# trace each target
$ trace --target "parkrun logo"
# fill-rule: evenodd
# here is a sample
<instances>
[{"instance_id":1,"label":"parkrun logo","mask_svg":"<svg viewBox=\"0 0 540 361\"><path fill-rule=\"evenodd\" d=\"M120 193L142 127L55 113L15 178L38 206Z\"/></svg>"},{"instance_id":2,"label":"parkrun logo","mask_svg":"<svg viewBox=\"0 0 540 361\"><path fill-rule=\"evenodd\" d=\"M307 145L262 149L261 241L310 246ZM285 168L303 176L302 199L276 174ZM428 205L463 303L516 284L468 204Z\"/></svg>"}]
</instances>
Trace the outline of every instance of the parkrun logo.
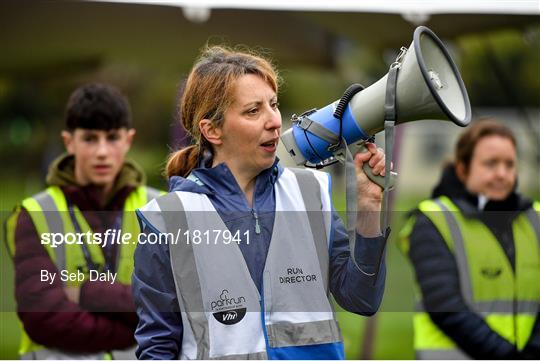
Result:
<instances>
[{"instance_id":1,"label":"parkrun logo","mask_svg":"<svg viewBox=\"0 0 540 361\"><path fill-rule=\"evenodd\" d=\"M220 294L219 299L211 302L211 310L217 312L213 312L214 318L219 322L226 325L230 325L235 324L241 321L244 317L246 313L247 309L245 304L247 300L242 296L234 298L235 297L230 298L228 289L224 289Z\"/></svg>"}]
</instances>

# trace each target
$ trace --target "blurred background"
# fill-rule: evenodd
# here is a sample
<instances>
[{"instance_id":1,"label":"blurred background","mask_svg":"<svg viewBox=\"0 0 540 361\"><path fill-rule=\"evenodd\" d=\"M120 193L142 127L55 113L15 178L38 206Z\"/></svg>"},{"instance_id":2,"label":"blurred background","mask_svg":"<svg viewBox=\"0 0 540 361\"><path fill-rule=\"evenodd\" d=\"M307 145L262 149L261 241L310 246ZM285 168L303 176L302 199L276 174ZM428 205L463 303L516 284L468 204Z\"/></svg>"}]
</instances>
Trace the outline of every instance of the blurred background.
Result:
<instances>
[{"instance_id":1,"label":"blurred background","mask_svg":"<svg viewBox=\"0 0 540 361\"><path fill-rule=\"evenodd\" d=\"M43 188L47 166L63 149L60 137L66 100L72 90L83 83L97 81L110 83L121 89L130 99L137 135L130 156L139 162L147 172L150 185L165 189L166 183L162 173L167 153L189 142L179 125L176 113L179 87L204 44L247 45L272 58L284 81L279 98L285 129L289 127L292 114L323 106L339 98L348 85L355 82L368 86L386 74L401 46L409 46L416 26L427 25L444 41L458 66L468 91L474 116L494 116L511 125L519 141L519 190L531 198L540 198L540 6L538 1L498 1L456 2L452 5L434 1L388 2L383 3L336 1L326 4L319 1L258 1L251 4L240 1L206 1L203 7L196 1L133 2L2 0L0 6L0 196L1 223L17 202ZM414 357L412 343L413 279L410 266L394 244L407 210L428 196L439 178L442 162L451 157L455 140L461 129L450 123L425 120L398 126L393 159L400 174L398 187L391 197L393 232L387 248L388 271L385 297L381 312L369 320L343 312L339 313L348 358L409 359ZM12 263L3 244L0 248L0 359L16 359L20 330L14 310ZM334 174L334 198L337 210L345 208L340 166L334 166L328 170ZM285 164L293 165L282 147L280 157ZM377 143L382 147L384 137L377 136Z\"/></svg>"}]
</instances>

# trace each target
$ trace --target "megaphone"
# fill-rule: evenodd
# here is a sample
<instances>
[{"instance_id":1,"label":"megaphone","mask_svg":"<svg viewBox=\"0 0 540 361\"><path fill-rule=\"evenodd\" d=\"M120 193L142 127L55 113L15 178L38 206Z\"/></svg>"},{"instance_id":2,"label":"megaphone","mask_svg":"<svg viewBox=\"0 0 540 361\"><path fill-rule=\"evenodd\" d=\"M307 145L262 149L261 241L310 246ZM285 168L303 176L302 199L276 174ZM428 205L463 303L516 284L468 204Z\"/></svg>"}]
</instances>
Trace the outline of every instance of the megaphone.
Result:
<instances>
[{"instance_id":1,"label":"megaphone","mask_svg":"<svg viewBox=\"0 0 540 361\"><path fill-rule=\"evenodd\" d=\"M415 29L412 43L408 49L404 47L392 67L399 67L394 93L395 99L396 124L427 119L452 121L459 126L469 125L471 118L471 108L466 89L456 66L441 40L427 27L421 26ZM375 83L355 94L348 102L339 122L335 115L340 99L320 109L307 112L298 117L293 116L293 126L284 132L281 138L286 149L297 165L322 167L331 163L336 154L336 144L332 144L331 138L345 141L348 145L361 144L367 141L375 134L383 130L385 121L385 101L388 89L388 74ZM379 177L378 184L382 185Z\"/></svg>"}]
</instances>

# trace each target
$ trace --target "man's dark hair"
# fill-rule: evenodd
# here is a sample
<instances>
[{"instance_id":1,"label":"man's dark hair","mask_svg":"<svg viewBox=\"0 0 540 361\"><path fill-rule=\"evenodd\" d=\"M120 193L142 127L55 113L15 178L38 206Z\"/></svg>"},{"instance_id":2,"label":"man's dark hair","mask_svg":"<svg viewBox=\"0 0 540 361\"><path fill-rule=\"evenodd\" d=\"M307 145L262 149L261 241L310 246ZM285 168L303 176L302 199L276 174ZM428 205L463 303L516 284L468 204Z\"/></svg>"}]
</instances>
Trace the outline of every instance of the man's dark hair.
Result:
<instances>
[{"instance_id":1,"label":"man's dark hair","mask_svg":"<svg viewBox=\"0 0 540 361\"><path fill-rule=\"evenodd\" d=\"M66 130L72 131L78 128L86 129L107 130L125 128L129 129L133 127L129 102L126 97L121 94L119 90L108 84L92 84L84 85L76 89L71 95L66 106L65 117Z\"/></svg>"}]
</instances>

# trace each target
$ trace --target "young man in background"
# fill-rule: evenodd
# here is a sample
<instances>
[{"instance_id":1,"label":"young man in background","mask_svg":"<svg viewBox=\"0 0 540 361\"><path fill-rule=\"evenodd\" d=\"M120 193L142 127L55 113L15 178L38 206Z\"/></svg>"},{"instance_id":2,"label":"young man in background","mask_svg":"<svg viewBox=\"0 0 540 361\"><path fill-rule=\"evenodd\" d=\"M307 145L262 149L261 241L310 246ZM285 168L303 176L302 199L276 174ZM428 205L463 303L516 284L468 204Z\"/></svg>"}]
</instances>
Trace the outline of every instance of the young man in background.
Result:
<instances>
[{"instance_id":1,"label":"young man in background","mask_svg":"<svg viewBox=\"0 0 540 361\"><path fill-rule=\"evenodd\" d=\"M145 176L138 164L125 159L135 134L128 100L113 86L101 84L88 84L77 89L70 95L65 114L65 129L61 134L67 152L52 162L46 179L47 189L22 201L8 220L6 227L8 248L14 260L17 310L23 329L19 353L22 359L69 359L136 358L133 352L118 353L119 350L128 350L135 345L134 333L137 323L131 292L131 276L133 268L133 257L139 229L134 210L159 195L158 191L145 185ZM112 233L131 233L130 242L113 242ZM103 243L90 242L90 235L101 235ZM50 242L53 234L65 236L62 242ZM75 244L67 244L70 232ZM107 244L103 239L105 234L109 235Z\"/></svg>"}]
</instances>

